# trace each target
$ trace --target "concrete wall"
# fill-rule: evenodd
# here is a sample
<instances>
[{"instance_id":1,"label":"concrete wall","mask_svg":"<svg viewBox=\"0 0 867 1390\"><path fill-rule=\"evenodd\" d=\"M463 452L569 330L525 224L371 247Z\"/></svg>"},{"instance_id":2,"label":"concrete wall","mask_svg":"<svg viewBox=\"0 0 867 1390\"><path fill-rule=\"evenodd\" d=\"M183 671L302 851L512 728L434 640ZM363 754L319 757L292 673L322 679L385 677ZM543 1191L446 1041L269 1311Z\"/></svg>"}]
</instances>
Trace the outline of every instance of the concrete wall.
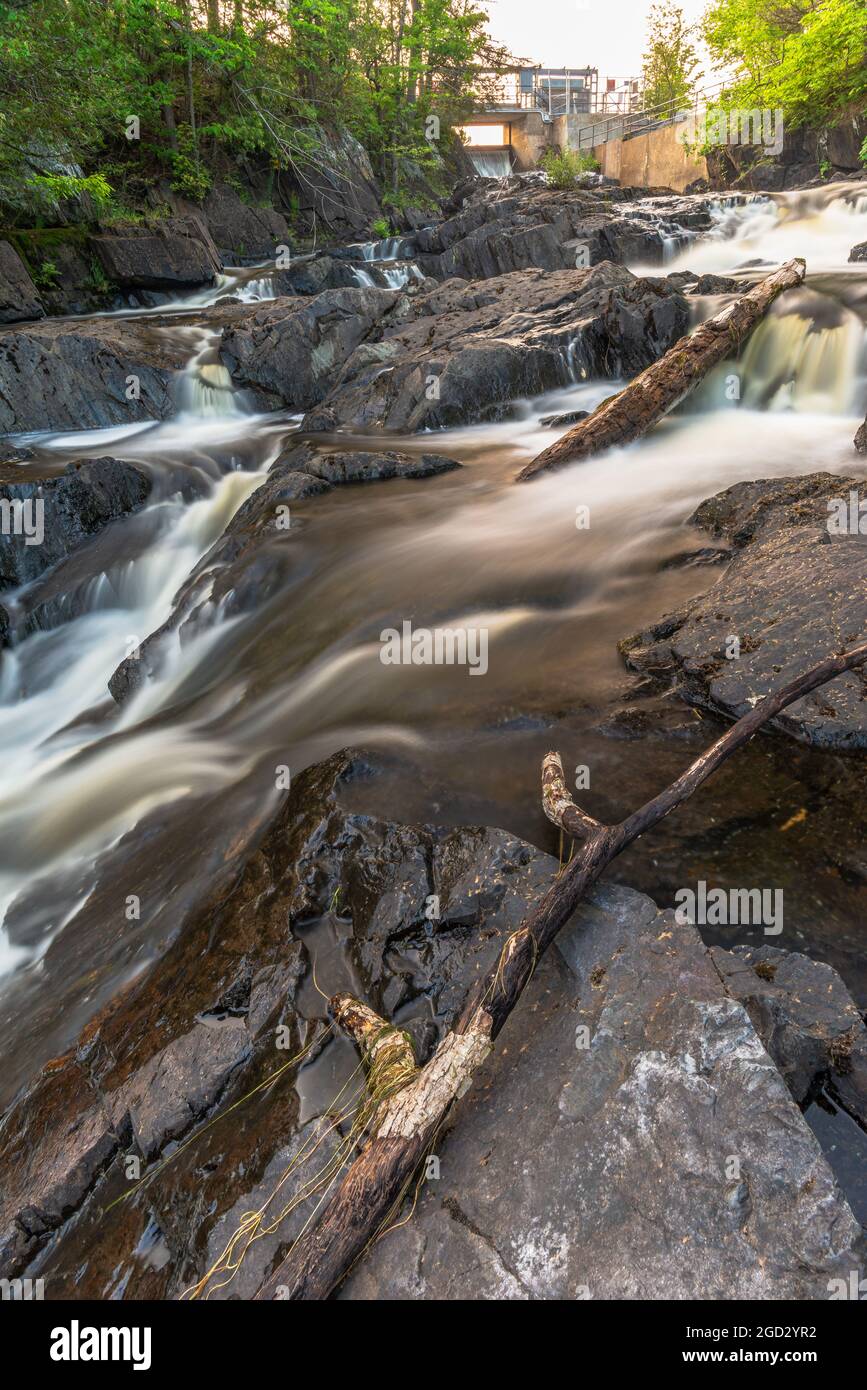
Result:
<instances>
[{"instance_id":1,"label":"concrete wall","mask_svg":"<svg viewBox=\"0 0 867 1390\"><path fill-rule=\"evenodd\" d=\"M553 142L552 123L543 122L541 112L530 110L527 114L513 120L511 124L511 145L517 169L524 171L537 168L544 152Z\"/></svg>"},{"instance_id":2,"label":"concrete wall","mask_svg":"<svg viewBox=\"0 0 867 1390\"><path fill-rule=\"evenodd\" d=\"M709 177L705 157L690 154L679 140L677 128L673 124L626 140L613 140L595 148L594 152L606 176L618 179L623 186L650 187L667 187L682 193L693 181Z\"/></svg>"}]
</instances>

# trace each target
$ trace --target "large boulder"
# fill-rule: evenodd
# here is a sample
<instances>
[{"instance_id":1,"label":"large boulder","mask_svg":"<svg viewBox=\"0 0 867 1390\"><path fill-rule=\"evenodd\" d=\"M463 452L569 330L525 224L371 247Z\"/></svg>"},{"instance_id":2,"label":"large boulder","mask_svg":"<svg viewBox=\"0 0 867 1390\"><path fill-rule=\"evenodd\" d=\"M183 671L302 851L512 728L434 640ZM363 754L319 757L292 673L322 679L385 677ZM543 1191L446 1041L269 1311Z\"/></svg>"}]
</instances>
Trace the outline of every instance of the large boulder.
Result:
<instances>
[{"instance_id":1,"label":"large boulder","mask_svg":"<svg viewBox=\"0 0 867 1390\"><path fill-rule=\"evenodd\" d=\"M283 299L263 307L223 331L222 354L236 384L255 390L264 402L304 410L324 400L347 359L397 300L397 292L378 289L345 289L329 290L310 299Z\"/></svg>"},{"instance_id":2,"label":"large boulder","mask_svg":"<svg viewBox=\"0 0 867 1390\"><path fill-rule=\"evenodd\" d=\"M602 886L579 909L544 962L436 1151L440 1175L424 1185L411 1219L373 1247L345 1282L343 1299L828 1299L831 1279L844 1278L861 1262L861 1232L812 1133L739 1000L730 994L696 931L629 889Z\"/></svg>"},{"instance_id":3,"label":"large boulder","mask_svg":"<svg viewBox=\"0 0 867 1390\"><path fill-rule=\"evenodd\" d=\"M412 240L422 271L438 278L457 276L467 279L488 278L531 267L553 270L592 265L607 260L620 264L630 261L662 264L665 240L673 232L710 227L711 218L705 201L690 198L644 199L625 208L618 206L635 191L618 189L563 191L522 185L506 196L481 190L451 218L416 233Z\"/></svg>"},{"instance_id":4,"label":"large boulder","mask_svg":"<svg viewBox=\"0 0 867 1390\"><path fill-rule=\"evenodd\" d=\"M127 462L109 456L68 464L61 473L39 477L29 467L21 481L17 481L18 465L6 465L0 468L0 510L12 523L0 529L0 589L12 588L31 581L100 532L113 520L142 508L151 490L151 480L142 470Z\"/></svg>"},{"instance_id":5,"label":"large boulder","mask_svg":"<svg viewBox=\"0 0 867 1390\"><path fill-rule=\"evenodd\" d=\"M210 235L199 218L171 218L151 226L130 226L92 237L91 244L109 280L123 290L176 291L212 284L221 268L220 257Z\"/></svg>"},{"instance_id":6,"label":"large boulder","mask_svg":"<svg viewBox=\"0 0 867 1390\"><path fill-rule=\"evenodd\" d=\"M471 284L450 280L432 291L403 297L348 358L336 384L324 400L342 425L412 431L506 418L516 400L598 376L632 376L658 358L687 331L689 305L677 287L663 280L641 280L623 267L605 262L588 270L522 271ZM259 373L268 359L267 348L256 364Z\"/></svg>"},{"instance_id":7,"label":"large boulder","mask_svg":"<svg viewBox=\"0 0 867 1390\"><path fill-rule=\"evenodd\" d=\"M0 324L42 318L45 312L38 293L28 271L18 254L8 241L0 241Z\"/></svg>"},{"instance_id":8,"label":"large boulder","mask_svg":"<svg viewBox=\"0 0 867 1390\"><path fill-rule=\"evenodd\" d=\"M104 318L82 322L50 320L0 332L0 432L82 430L166 417L176 409L171 388L188 361L190 347L173 338L153 333L146 320L123 320Z\"/></svg>"},{"instance_id":9,"label":"large boulder","mask_svg":"<svg viewBox=\"0 0 867 1390\"><path fill-rule=\"evenodd\" d=\"M212 239L222 258L229 263L275 259L279 246L287 246L291 240L286 218L272 208L255 206L241 200L236 191L226 184L218 183L208 193L202 205L202 213Z\"/></svg>"},{"instance_id":10,"label":"large boulder","mask_svg":"<svg viewBox=\"0 0 867 1390\"><path fill-rule=\"evenodd\" d=\"M550 884L558 862L501 830L397 825L343 808L344 783L372 773L361 757L341 753L295 777L291 793L202 899L185 910L162 957L88 1024L73 1047L46 1066L7 1110L0 1128L0 1273L45 1278L54 1298L175 1298L211 1267L247 1211L260 1207L279 1186L281 1210L335 1151L327 1126L336 1096L358 1067L352 1046L329 1036L321 992L350 986L411 1034L420 1061L427 1058L480 974L494 967L505 938ZM858 1267L860 1230L779 1071L694 930L630 889L602 887L579 909L555 950L542 961L494 1053L436 1147L440 1176L431 1176L409 1221L369 1252L344 1287L346 1297L677 1297L826 1298L830 1281ZM310 1214L309 1202L252 1245L235 1278L210 1296L252 1298ZM303 1144L315 1149L312 1164L298 1163Z\"/></svg>"},{"instance_id":11,"label":"large boulder","mask_svg":"<svg viewBox=\"0 0 867 1390\"><path fill-rule=\"evenodd\" d=\"M816 473L805 477L740 483L701 504L689 521L729 541L736 553L726 571L705 594L620 646L629 668L673 681L684 699L736 719L749 711L765 694L784 685L828 656L867 639L867 512L859 511L859 479ZM773 723L805 744L840 750L867 749L867 717L863 672L855 670L837 678L789 707Z\"/></svg>"}]
</instances>

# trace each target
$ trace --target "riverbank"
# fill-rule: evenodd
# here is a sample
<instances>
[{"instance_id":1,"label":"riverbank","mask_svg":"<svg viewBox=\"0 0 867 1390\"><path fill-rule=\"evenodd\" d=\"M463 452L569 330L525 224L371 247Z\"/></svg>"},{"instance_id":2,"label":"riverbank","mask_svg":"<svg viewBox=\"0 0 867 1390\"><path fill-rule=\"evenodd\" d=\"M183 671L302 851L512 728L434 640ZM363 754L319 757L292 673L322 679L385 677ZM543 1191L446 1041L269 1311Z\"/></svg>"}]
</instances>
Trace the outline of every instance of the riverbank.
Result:
<instances>
[{"instance_id":1,"label":"riverbank","mask_svg":"<svg viewBox=\"0 0 867 1390\"><path fill-rule=\"evenodd\" d=\"M2 680L5 752L0 831L6 854L0 1035L13 1058L6 1074L4 1143L24 1178L8 1230L19 1266L98 1296L171 1296L204 1271L240 1211L250 1207L333 1106L352 1049L325 1036L324 993L351 986L429 1049L484 954L554 872L560 844L538 807L538 762L556 746L591 812L612 820L654 794L706 745L740 702L668 683L671 671L625 670L616 645L675 611L736 601L742 537L721 494L763 480L796 503L820 471L814 507L864 481L852 439L864 412L866 295L863 265L847 258L867 234L867 198L852 186L770 198L635 198L592 180L572 196L526 186L473 188L447 221L399 242L346 245L290 265L229 270L177 301L119 317L9 325L0 336L13 467L33 484L107 457L150 487L100 514L101 525L1 600L11 613ZM535 998L554 1057L536 1137L553 1164L572 1154L562 1201L593 1203L572 1138L582 1105L603 1073L618 1093L597 1098L621 1133L639 1129L641 1058L662 1051L670 1082L686 1089L699 1034L654 1033L652 990L618 1066L574 1076L574 1029L637 997L626 976L671 926L657 915L689 883L782 892L786 913L773 947L828 963L864 1007L862 745L800 746L782 732L757 740L697 798L619 860L609 880L641 893L623 980L600 988L590 977L631 917L606 917L593 958L546 964ZM758 272L796 253L808 259L807 289L779 307L694 400L639 443L520 489L511 484L520 467L567 427L542 422L592 408ZM677 935L678 968L705 982L694 999L736 1032L780 1132L799 1135L786 1177L794 1194L811 1176L827 1204L797 1200L777 1232L803 1250L808 1271L792 1296L817 1297L840 1260L855 1259L857 1182L847 1170L841 1195L801 1113L828 1081L821 1051L805 1088L780 1089L791 1057L776 1056L743 993L720 978L709 949L762 948L762 928L710 923ZM770 1295L746 1270L746 1246L773 1252L778 1201L757 1175L751 1214L712 1167L712 1153L745 1135L746 1117L732 1099L732 1133L708 1132L700 1164L713 1213L704 1234L719 1257L703 1266L695 1297L719 1296L728 1277L747 1298ZM535 1215L495 1276L509 1296L575 1296L576 1268L554 1257L575 1231L545 1229L548 1178L532 1184ZM314 1049L280 1092L257 1099L230 1146L219 1128L103 1222L98 1210L125 1190L127 1156L152 1164L309 1042ZM473 680L466 665L385 665L379 634L412 626L486 631L487 671ZM545 1047L506 1085L512 1043L465 1108L469 1149L449 1149L457 1169L545 1068ZM498 1243L510 1211L486 1225L484 1183L447 1230L458 1244ZM337 808L320 806L322 764L346 747L365 750ZM404 1243L356 1283L357 1294L409 1288ZM617 1288L617 1255L636 1235L618 1207L592 1247L614 1252L596 1287ZM242 1284L247 1297L288 1240L288 1226ZM831 1254L823 1221L832 1208L853 1238ZM749 619L768 621L761 578L749 578ZM517 1137L491 1170L502 1185L521 1152ZM125 379L151 370L159 385L127 400ZM647 1240L642 1289L669 1248ZM808 566L790 604L819 599ZM736 1087L708 1062L695 1086ZM80 1115L75 1139L55 1125L66 1112ZM443 925L424 911L442 887ZM819 524L813 514L794 519L797 539ZM762 679L786 678L779 651ZM665 1149L680 1152L678 1127L665 1129ZM427 1297L449 1296L430 1269ZM21 1214L38 1186L39 1219ZM684 1295L687 1265L667 1287Z\"/></svg>"}]
</instances>

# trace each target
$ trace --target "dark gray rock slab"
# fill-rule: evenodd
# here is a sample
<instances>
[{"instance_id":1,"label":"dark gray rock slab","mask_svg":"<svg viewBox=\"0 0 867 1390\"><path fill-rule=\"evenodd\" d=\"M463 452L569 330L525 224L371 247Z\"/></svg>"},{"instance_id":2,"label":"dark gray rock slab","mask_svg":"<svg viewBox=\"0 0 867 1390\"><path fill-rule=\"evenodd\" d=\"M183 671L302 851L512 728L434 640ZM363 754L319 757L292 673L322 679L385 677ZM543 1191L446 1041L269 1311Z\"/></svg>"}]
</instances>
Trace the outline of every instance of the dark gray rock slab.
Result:
<instances>
[{"instance_id":1,"label":"dark gray rock slab","mask_svg":"<svg viewBox=\"0 0 867 1390\"><path fill-rule=\"evenodd\" d=\"M155 333L145 320L93 319L89 321L47 320L25 327L9 327L0 333L0 434L33 431L81 430L167 417L176 409L172 389L189 356L189 350L171 339ZM131 391L130 377L136 377L135 390Z\"/></svg>"},{"instance_id":2,"label":"dark gray rock slab","mask_svg":"<svg viewBox=\"0 0 867 1390\"><path fill-rule=\"evenodd\" d=\"M602 887L577 912L556 953L542 962L523 1002L436 1148L440 1174L425 1183L411 1220L382 1239L349 1277L340 1296L351 1299L731 1299L828 1298L829 1281L863 1265L862 1233L811 1132L740 1002L730 996L697 933L631 890Z\"/></svg>"},{"instance_id":3,"label":"dark gray rock slab","mask_svg":"<svg viewBox=\"0 0 867 1390\"><path fill-rule=\"evenodd\" d=\"M0 323L8 323L42 318L45 311L35 286L26 267L17 252L8 241L0 241Z\"/></svg>"},{"instance_id":4,"label":"dark gray rock slab","mask_svg":"<svg viewBox=\"0 0 867 1390\"><path fill-rule=\"evenodd\" d=\"M202 215L212 239L220 255L227 263L236 264L243 261L274 260L280 246L290 245L290 233L285 217L272 208L253 205L242 200L234 189L219 182L209 192L202 203Z\"/></svg>"},{"instance_id":5,"label":"dark gray rock slab","mask_svg":"<svg viewBox=\"0 0 867 1390\"><path fill-rule=\"evenodd\" d=\"M0 590L28 583L102 531L112 521L143 507L151 491L151 480L145 472L130 463L108 456L68 464L62 473L35 479L29 473L25 481L15 481L15 466L6 466L0 475L0 509L12 519L12 527L0 530Z\"/></svg>"},{"instance_id":6,"label":"dark gray rock slab","mask_svg":"<svg viewBox=\"0 0 867 1390\"><path fill-rule=\"evenodd\" d=\"M219 255L207 230L199 218L170 218L151 227L129 227L92 237L91 244L109 280L123 290L175 291L214 283L221 266Z\"/></svg>"},{"instance_id":7,"label":"dark gray rock slab","mask_svg":"<svg viewBox=\"0 0 867 1390\"><path fill-rule=\"evenodd\" d=\"M373 333L352 352L324 402L343 425L413 431L505 418L516 399L568 385L585 377L633 375L658 358L686 331L689 310L683 294L663 280L641 280L622 267L605 262L588 270L527 270L469 284L461 280L448 281L430 293L403 295Z\"/></svg>"},{"instance_id":8,"label":"dark gray rock slab","mask_svg":"<svg viewBox=\"0 0 867 1390\"><path fill-rule=\"evenodd\" d=\"M739 718L770 691L789 682L828 655L867 639L867 533L837 527L837 506L844 505L848 517L851 493L858 497L859 480L825 473L796 478L741 483L702 503L689 522L728 540L736 553L722 576L706 594L620 646L629 668L673 681L685 700ZM803 742L819 747L847 750L867 748L867 704L863 672L857 670L841 676L790 707L774 721L775 726Z\"/></svg>"},{"instance_id":9,"label":"dark gray rock slab","mask_svg":"<svg viewBox=\"0 0 867 1390\"><path fill-rule=\"evenodd\" d=\"M779 1069L796 1101L804 1103L819 1084L829 1084L848 1111L863 1125L867 1125L867 1030L857 1007L839 974L824 962L766 945L760 947L740 946L729 952L713 947L711 953L729 994L743 1003L763 1043Z\"/></svg>"},{"instance_id":10,"label":"dark gray rock slab","mask_svg":"<svg viewBox=\"0 0 867 1390\"><path fill-rule=\"evenodd\" d=\"M223 331L222 354L236 384L254 390L267 402L297 409L307 409L320 403L330 390L344 363L398 298L396 292L377 289L346 289L330 290L311 298L285 298L261 308Z\"/></svg>"}]
</instances>

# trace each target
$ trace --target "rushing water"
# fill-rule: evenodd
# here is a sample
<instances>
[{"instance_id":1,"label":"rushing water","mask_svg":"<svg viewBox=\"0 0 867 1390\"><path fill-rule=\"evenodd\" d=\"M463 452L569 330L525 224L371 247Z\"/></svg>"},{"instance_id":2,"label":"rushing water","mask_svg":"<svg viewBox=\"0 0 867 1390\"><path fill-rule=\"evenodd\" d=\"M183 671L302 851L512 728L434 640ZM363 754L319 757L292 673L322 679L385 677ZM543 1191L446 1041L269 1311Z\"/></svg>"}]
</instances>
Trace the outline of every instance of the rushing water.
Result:
<instances>
[{"instance_id":1,"label":"rushing water","mask_svg":"<svg viewBox=\"0 0 867 1390\"><path fill-rule=\"evenodd\" d=\"M380 775L350 791L359 808L397 819L498 824L557 850L537 805L540 756L559 746L567 766L591 766L590 810L620 815L657 790L711 738L713 725L670 699L645 700L642 737L633 737L621 710L637 701L615 644L711 584L720 572L670 563L708 540L683 524L697 502L739 480L817 471L862 472L850 442L865 406L867 271L845 263L850 246L867 238L867 198L842 187L717 208L712 235L675 252L672 267L722 271L804 255L810 274L805 290L784 299L754 337L737 369L745 385L739 402L727 400L723 368L687 407L638 444L520 488L510 485L517 468L556 436L539 421L558 410L592 409L617 383L588 382L516 407L514 420L404 440L401 448L449 453L464 467L441 477L342 488L292 506L292 563L282 589L255 613L220 620L193 642L175 644L162 677L116 709L105 684L121 660L168 617L176 592L298 426L289 416L247 414L219 360L206 306L227 292L266 297L271 283L262 267L230 277L205 298L175 306L191 359L179 414L165 423L40 438L39 449L57 461L112 452L149 467L157 480L151 504L99 547L70 622L27 638L5 657L0 690L0 893L6 918L0 937L0 1035L17 1040L18 1076L65 1042L101 1000L146 964L169 936L179 893L194 894L209 874L202 825L214 854L255 806L264 811L280 764L297 771L345 744L367 749ZM787 944L831 959L859 989L857 928L866 907L865 876L850 870L864 829L852 763L769 739L750 749L693 802L618 861L616 876L670 903L676 886L703 876L727 885L770 883L787 889ZM489 633L488 671L479 679L460 666L386 666L378 634L407 620L417 627L485 627ZM104 932L104 881L117 875L117 902L134 889L135 827L148 827L149 879L165 910L158 920L126 934ZM364 266L393 261L400 247L372 244ZM780 827L808 805L805 833ZM576 529L577 507L590 506L591 528ZM53 990L66 1012L52 1011Z\"/></svg>"}]
</instances>

